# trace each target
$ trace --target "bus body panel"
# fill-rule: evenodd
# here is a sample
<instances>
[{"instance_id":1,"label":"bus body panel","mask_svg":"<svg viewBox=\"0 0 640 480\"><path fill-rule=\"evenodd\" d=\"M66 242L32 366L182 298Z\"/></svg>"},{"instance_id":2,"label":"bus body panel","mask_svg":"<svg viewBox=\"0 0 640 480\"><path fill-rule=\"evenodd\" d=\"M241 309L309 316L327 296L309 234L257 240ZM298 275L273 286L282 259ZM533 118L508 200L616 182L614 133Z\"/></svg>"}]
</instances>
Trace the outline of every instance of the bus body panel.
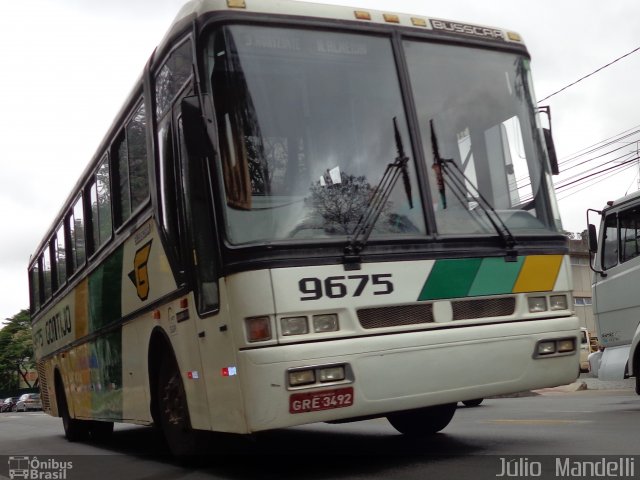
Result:
<instances>
[{"instance_id":1,"label":"bus body panel","mask_svg":"<svg viewBox=\"0 0 640 480\"><path fill-rule=\"evenodd\" d=\"M307 423L370 416L469 399L570 383L575 380L578 368L578 352L565 356L532 360L537 341L552 338L576 337L578 318L573 316L541 321L478 326L461 329L448 329L395 334L353 339L346 341L340 340L244 351L240 353L239 360L250 432ZM289 410L290 395L304 390L286 390L286 371L291 368L348 363L353 371L354 382L310 389L320 391L350 386L354 388L353 406L292 415Z\"/></svg>"}]
</instances>

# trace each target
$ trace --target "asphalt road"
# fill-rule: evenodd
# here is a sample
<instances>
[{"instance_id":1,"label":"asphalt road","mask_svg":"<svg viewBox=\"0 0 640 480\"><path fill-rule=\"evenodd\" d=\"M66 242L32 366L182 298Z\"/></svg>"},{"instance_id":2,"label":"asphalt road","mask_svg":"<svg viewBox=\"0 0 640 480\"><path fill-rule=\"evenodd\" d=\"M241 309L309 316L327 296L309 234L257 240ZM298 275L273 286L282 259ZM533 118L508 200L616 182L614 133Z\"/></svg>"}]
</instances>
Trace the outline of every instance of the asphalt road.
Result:
<instances>
[{"instance_id":1,"label":"asphalt road","mask_svg":"<svg viewBox=\"0 0 640 480\"><path fill-rule=\"evenodd\" d=\"M9 476L8 466L17 466L18 458L36 459L40 472L51 473L55 470L69 480L132 479L278 479L282 478L345 479L456 479L460 478L495 479L503 471L505 462L512 461L511 466L529 468L536 478L558 478L555 462L587 458L578 456L593 455L596 460L626 458L635 476L640 475L640 450L637 433L640 422L640 398L625 384L621 390L591 389L580 391L548 389L534 395L517 398L486 399L479 407L471 408L460 406L450 425L442 432L430 438L418 440L401 436L383 419L338 425L318 424L263 433L251 439L215 435L211 441L212 456L190 465L184 465L170 458L159 434L152 428L119 425L108 442L100 445L68 443L64 438L60 421L41 412L0 414L0 478Z\"/></svg>"}]
</instances>

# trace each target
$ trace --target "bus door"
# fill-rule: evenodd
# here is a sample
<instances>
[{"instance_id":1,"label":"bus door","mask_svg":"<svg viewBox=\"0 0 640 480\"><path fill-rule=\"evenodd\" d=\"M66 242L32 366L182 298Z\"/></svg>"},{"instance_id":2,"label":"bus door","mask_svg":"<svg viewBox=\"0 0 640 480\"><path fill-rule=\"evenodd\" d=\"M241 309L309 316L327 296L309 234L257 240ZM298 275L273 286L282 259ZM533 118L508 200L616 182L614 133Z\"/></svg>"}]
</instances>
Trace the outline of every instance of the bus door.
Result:
<instances>
[{"instance_id":1,"label":"bus door","mask_svg":"<svg viewBox=\"0 0 640 480\"><path fill-rule=\"evenodd\" d=\"M198 99L195 95L181 98L174 108L174 119L183 192L189 280L193 290L194 308L194 339L198 344L198 349L201 361L200 381L206 390L211 428L218 431L236 431L245 427L236 364L236 349L233 340L230 315L224 281L220 280L220 255L212 194L215 190L213 183L214 175L214 153L208 146Z\"/></svg>"}]
</instances>

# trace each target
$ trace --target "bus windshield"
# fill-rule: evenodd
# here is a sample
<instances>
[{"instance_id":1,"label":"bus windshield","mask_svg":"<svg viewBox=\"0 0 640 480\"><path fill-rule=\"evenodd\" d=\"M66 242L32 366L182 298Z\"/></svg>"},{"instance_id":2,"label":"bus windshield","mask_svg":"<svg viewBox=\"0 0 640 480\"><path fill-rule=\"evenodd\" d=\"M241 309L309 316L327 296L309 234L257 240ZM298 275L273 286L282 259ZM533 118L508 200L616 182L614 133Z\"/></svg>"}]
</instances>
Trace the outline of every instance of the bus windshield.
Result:
<instances>
[{"instance_id":1,"label":"bus windshield","mask_svg":"<svg viewBox=\"0 0 640 480\"><path fill-rule=\"evenodd\" d=\"M397 118L398 128L405 145L409 145L406 119L390 39L341 33L243 26L231 26L216 31L208 38L207 65L216 112L226 198L227 239L233 244L291 239L345 238L353 232L387 166L397 156L393 120ZM420 205L415 165L412 158L408 167L412 203L400 182L395 186L371 236L425 235L425 220Z\"/></svg>"},{"instance_id":2,"label":"bus windshield","mask_svg":"<svg viewBox=\"0 0 640 480\"><path fill-rule=\"evenodd\" d=\"M483 201L490 206L514 234L531 234L555 231L560 224L558 210L552 193L553 189L539 130L534 114L536 106L532 96L529 60L517 54L406 40L404 47L418 118L438 232L444 234L492 233L493 229L487 218L489 214L482 205Z\"/></svg>"},{"instance_id":3,"label":"bus windshield","mask_svg":"<svg viewBox=\"0 0 640 480\"><path fill-rule=\"evenodd\" d=\"M420 182L411 148L398 71L389 37L286 28L233 25L214 30L206 39L205 64L215 108L224 187L226 234L232 244L310 239L347 238L353 233L385 171L398 155L393 123L394 116L408 156L408 182L399 181L390 194L370 236L374 239L427 235L420 193ZM487 199L513 233L552 230L545 172L539 146L534 140L535 128L524 65L515 55L418 42L405 43L425 150L429 150L429 121L439 138L442 156L451 159L443 170L443 188L439 189L431 154L425 152L433 207L439 234L495 234L487 209L478 206L476 191ZM465 179L453 178L454 173L467 175Z\"/></svg>"}]
</instances>

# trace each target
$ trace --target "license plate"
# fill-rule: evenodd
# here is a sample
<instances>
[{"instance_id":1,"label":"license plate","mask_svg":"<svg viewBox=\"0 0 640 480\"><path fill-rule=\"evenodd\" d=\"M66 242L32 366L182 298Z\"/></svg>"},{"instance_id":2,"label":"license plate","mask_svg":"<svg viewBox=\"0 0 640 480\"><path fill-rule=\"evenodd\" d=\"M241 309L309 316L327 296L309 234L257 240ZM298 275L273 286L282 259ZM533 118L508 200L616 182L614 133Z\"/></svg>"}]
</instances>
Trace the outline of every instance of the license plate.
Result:
<instances>
[{"instance_id":1,"label":"license plate","mask_svg":"<svg viewBox=\"0 0 640 480\"><path fill-rule=\"evenodd\" d=\"M304 413L331 409L347 407L353 405L354 400L353 387L347 387L338 389L301 393L295 393L290 396L289 408L290 414Z\"/></svg>"}]
</instances>

